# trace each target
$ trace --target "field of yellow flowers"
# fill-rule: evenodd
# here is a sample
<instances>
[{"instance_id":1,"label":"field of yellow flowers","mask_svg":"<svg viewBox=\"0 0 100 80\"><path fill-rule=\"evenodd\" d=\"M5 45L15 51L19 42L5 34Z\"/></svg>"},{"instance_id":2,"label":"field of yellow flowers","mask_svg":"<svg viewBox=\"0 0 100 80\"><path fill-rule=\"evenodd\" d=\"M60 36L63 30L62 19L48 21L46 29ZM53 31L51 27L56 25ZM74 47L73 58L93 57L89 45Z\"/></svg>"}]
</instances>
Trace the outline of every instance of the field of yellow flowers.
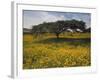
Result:
<instances>
[{"instance_id":1,"label":"field of yellow flowers","mask_svg":"<svg viewBox=\"0 0 100 80\"><path fill-rule=\"evenodd\" d=\"M90 42L90 33L73 33L75 34L67 33L68 34L64 33L66 34L61 34L59 39L58 39L52 34L45 34L37 36L29 34L24 34L23 37L23 69L33 69L44 68L48 68L65 67L69 67L86 66L90 66L91 64L91 54L90 45L91 47Z\"/></svg>"}]
</instances>

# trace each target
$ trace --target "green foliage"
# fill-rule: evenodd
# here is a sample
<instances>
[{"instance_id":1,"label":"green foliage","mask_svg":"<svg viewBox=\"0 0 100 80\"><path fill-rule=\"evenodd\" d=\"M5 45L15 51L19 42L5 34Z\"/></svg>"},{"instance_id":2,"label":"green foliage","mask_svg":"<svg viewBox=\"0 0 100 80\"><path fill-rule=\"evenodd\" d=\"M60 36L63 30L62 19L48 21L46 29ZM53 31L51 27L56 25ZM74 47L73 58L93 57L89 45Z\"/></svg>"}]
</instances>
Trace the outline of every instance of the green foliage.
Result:
<instances>
[{"instance_id":1,"label":"green foliage","mask_svg":"<svg viewBox=\"0 0 100 80\"><path fill-rule=\"evenodd\" d=\"M58 39L59 37L59 35L63 32L65 31L66 33L67 29L71 29L75 31L77 30L75 29L82 29L80 30L84 31L86 26L85 22L76 20L65 20L67 21L61 20L63 21L49 22L46 23L46 22L43 23L32 27L32 31L35 35L36 34L48 33L46 32L50 33L54 33L57 37Z\"/></svg>"}]
</instances>

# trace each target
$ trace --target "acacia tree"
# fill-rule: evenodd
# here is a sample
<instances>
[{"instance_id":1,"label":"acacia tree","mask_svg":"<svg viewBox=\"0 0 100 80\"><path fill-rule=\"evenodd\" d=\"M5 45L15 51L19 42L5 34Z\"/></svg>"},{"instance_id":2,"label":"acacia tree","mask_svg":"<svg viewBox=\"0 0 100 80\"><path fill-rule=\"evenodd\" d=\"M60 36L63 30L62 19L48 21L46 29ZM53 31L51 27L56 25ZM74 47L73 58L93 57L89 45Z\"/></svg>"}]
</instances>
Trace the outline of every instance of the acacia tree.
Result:
<instances>
[{"instance_id":1,"label":"acacia tree","mask_svg":"<svg viewBox=\"0 0 100 80\"><path fill-rule=\"evenodd\" d=\"M66 29L70 29L74 30L79 29L84 30L86 25L85 26L85 22L76 20L65 20L67 21L61 20L63 21L49 22L47 23L45 22L36 26L33 26L32 31L32 32L36 34L41 34L45 32L54 33L55 34L58 39L59 37L59 35L63 32L68 30Z\"/></svg>"}]
</instances>

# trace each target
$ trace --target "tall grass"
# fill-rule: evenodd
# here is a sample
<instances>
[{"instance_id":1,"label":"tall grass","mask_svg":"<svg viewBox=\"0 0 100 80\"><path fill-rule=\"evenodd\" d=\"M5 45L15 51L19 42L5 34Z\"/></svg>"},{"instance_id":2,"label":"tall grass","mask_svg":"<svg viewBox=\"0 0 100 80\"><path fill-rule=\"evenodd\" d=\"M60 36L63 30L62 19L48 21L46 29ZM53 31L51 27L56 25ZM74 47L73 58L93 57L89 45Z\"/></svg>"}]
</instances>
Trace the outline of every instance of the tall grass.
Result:
<instances>
[{"instance_id":1,"label":"tall grass","mask_svg":"<svg viewBox=\"0 0 100 80\"><path fill-rule=\"evenodd\" d=\"M89 66L91 65L91 61L90 46L90 34L88 33L73 33L75 34L67 33L63 33L65 34L61 34L59 39L57 39L55 38L57 37L52 34L45 34L38 36L40 37L35 37L34 35L26 34L23 35L23 69L29 69L46 68L63 67L70 67L85 66Z\"/></svg>"}]
</instances>

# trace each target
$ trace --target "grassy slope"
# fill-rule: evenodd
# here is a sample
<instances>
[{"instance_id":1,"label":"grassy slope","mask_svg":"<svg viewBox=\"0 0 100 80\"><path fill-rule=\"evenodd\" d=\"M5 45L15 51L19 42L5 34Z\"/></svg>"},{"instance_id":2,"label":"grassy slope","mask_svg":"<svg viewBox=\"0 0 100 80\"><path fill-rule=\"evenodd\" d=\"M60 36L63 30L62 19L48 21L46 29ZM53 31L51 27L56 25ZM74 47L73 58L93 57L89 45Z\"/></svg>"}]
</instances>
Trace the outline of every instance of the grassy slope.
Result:
<instances>
[{"instance_id":1,"label":"grassy slope","mask_svg":"<svg viewBox=\"0 0 100 80\"><path fill-rule=\"evenodd\" d=\"M69 33L65 34L67 33L60 35L60 39L55 39L57 38L53 35L47 34L42 35L38 37L37 38L32 35L26 34L25 34L23 38L24 42L23 47L24 45L23 62L23 68L25 69L44 68L61 67L65 67L82 66L90 66L91 62L90 61L90 34L88 33L75 33L73 34Z\"/></svg>"}]
</instances>

